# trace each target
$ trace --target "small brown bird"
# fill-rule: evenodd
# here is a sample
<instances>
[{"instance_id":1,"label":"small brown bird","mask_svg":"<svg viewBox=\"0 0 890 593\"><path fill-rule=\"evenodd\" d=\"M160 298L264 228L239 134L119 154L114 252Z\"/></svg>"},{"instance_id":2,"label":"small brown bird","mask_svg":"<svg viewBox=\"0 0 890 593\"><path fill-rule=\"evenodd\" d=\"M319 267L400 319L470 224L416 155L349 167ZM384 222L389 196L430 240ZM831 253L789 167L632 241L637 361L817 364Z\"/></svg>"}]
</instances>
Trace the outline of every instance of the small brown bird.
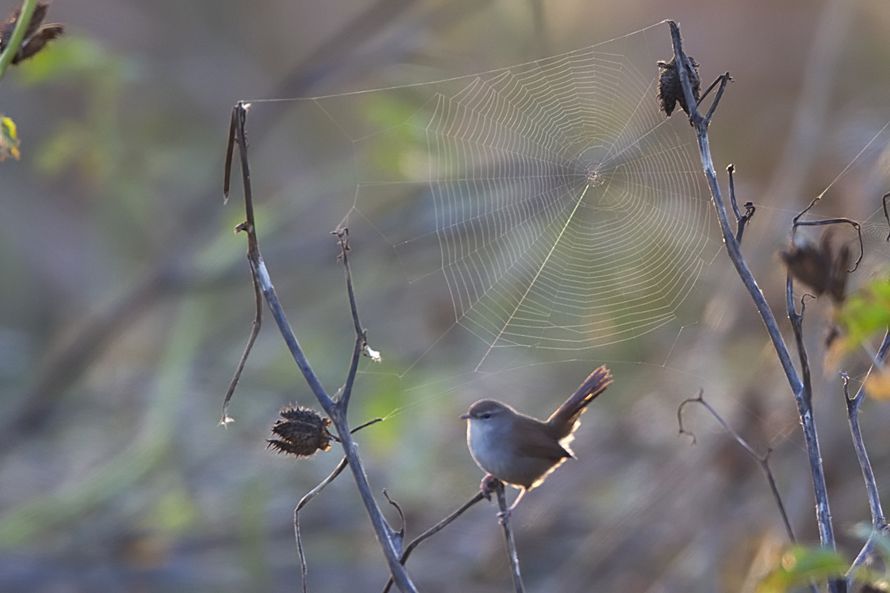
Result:
<instances>
[{"instance_id":1,"label":"small brown bird","mask_svg":"<svg viewBox=\"0 0 890 593\"><path fill-rule=\"evenodd\" d=\"M589 404L612 383L612 375L608 368L602 365L588 376L579 387L545 422L520 413L507 404L488 399L475 402L461 418L467 420L467 443L472 456L478 466L496 478L519 489L520 493L508 510L508 514L515 508L526 493L541 484L549 474L562 464L566 459L575 457L568 445L574 438L573 434L580 424L579 418Z\"/></svg>"}]
</instances>

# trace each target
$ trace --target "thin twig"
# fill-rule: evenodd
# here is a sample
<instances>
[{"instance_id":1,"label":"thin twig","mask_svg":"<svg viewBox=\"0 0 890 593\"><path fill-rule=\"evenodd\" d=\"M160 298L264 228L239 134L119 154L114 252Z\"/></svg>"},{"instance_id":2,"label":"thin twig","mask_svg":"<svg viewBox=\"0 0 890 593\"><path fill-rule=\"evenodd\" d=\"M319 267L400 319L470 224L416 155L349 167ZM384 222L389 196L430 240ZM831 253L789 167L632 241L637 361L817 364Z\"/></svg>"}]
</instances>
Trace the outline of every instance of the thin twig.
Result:
<instances>
[{"instance_id":1,"label":"thin twig","mask_svg":"<svg viewBox=\"0 0 890 593\"><path fill-rule=\"evenodd\" d=\"M349 255L350 249L348 228L341 226L331 233L337 237L339 252L338 257L344 267L348 299L355 333L355 342L347 377L341 390L338 400L338 406L342 415L347 415L349 403L361 356L367 344L367 334L360 322L349 262Z\"/></svg>"},{"instance_id":2,"label":"thin twig","mask_svg":"<svg viewBox=\"0 0 890 593\"><path fill-rule=\"evenodd\" d=\"M229 404L239 382L247 360L261 328L262 322L263 303L262 292L255 276L252 273L251 277L255 295L255 312L247 342L241 356L224 398L222 413L220 423L224 426L233 420L228 415Z\"/></svg>"},{"instance_id":3,"label":"thin twig","mask_svg":"<svg viewBox=\"0 0 890 593\"><path fill-rule=\"evenodd\" d=\"M510 522L510 512L509 512L503 483L498 480L493 480L494 489L500 510L499 521L503 529L508 558L511 566L511 571L515 593L524 593L524 586L522 580L519 561L512 529Z\"/></svg>"},{"instance_id":4,"label":"thin twig","mask_svg":"<svg viewBox=\"0 0 890 593\"><path fill-rule=\"evenodd\" d=\"M721 426L743 449L751 457L758 463L768 482L771 492L779 510L789 540L793 543L797 541L774 477L769 464L769 460L773 450L768 448L765 454L758 454L751 445L723 419L721 415L703 398L703 390L700 389L697 397L685 399L679 406L677 410L677 416L680 435L687 435L691 437L693 445L696 441L694 433L684 428L682 412L686 405L693 403L697 403L703 406Z\"/></svg>"},{"instance_id":5,"label":"thin twig","mask_svg":"<svg viewBox=\"0 0 890 593\"><path fill-rule=\"evenodd\" d=\"M397 551L401 556L402 550L402 545L406 528L406 519L404 511L398 502L391 498L387 490L383 488L383 496L387 501L398 513L400 520L400 526L393 537Z\"/></svg>"},{"instance_id":6,"label":"thin twig","mask_svg":"<svg viewBox=\"0 0 890 593\"><path fill-rule=\"evenodd\" d=\"M374 497L355 443L350 432L346 414L339 414L339 408L324 388L311 366L291 327L272 283L270 275L260 252L256 233L248 156L248 144L246 134L246 118L249 105L239 101L234 108L236 115L236 137L240 157L246 219L238 228L246 232L248 239L248 259L255 279L261 289L267 304L291 355L316 398L335 426L349 466L394 580L403 593L416 593L417 589L399 561L393 537L395 533L386 520Z\"/></svg>"},{"instance_id":7,"label":"thin twig","mask_svg":"<svg viewBox=\"0 0 890 593\"><path fill-rule=\"evenodd\" d=\"M301 534L299 519L299 514L301 510L325 488L329 484L337 478L347 466L347 460L344 456L338 463L329 475L302 497L294 509L293 514L293 521L295 538L301 567L301 580L303 593L308 593L308 569ZM352 434L379 422L383 421L383 418L375 418L352 429Z\"/></svg>"},{"instance_id":8,"label":"thin twig","mask_svg":"<svg viewBox=\"0 0 890 593\"><path fill-rule=\"evenodd\" d=\"M743 215L739 208L736 197L734 179L734 174L735 170L733 164L728 164L727 169L729 182L729 194L731 206L736 219L736 240L740 245L747 225L753 217L756 211L755 205L750 201L746 202L744 206L746 210Z\"/></svg>"},{"instance_id":9,"label":"thin twig","mask_svg":"<svg viewBox=\"0 0 890 593\"><path fill-rule=\"evenodd\" d=\"M812 202L805 210L800 212L793 220L792 227L792 241L793 241L797 228L803 226L825 226L841 224L846 224L851 226L856 230L858 239L859 251L859 255L852 267L846 272L851 273L857 270L864 256L864 245L861 228L861 224L857 221L846 217L840 217L811 221L800 221L799 219L806 211L810 209L815 202Z\"/></svg>"},{"instance_id":10,"label":"thin twig","mask_svg":"<svg viewBox=\"0 0 890 593\"><path fill-rule=\"evenodd\" d=\"M818 529L822 546L832 550L836 548L824 471L816 426L810 402L811 398L792 361L790 353L781 334L774 314L756 281L741 251L739 243L732 232L711 155L708 133L708 122L698 111L690 81L691 77L678 26L675 22L669 21L675 60L687 105L694 106L691 110L690 119L696 133L700 157L711 194L727 253L750 296L765 326L794 396L801 422L812 477ZM829 586L831 593L843 593L845 583L838 581L830 581Z\"/></svg>"},{"instance_id":11,"label":"thin twig","mask_svg":"<svg viewBox=\"0 0 890 593\"><path fill-rule=\"evenodd\" d=\"M848 579L855 570L866 562L872 553L874 534L888 530L888 525L882 506L876 479L865 445L859 421L859 413L865 393L865 382L875 366L879 366L885 361L890 350L890 330L885 335L874 359L873 364L855 395L851 397L848 390L849 377L846 373L842 374L843 386L849 426L854 447L865 484L872 522L872 533L853 562L847 574Z\"/></svg>"},{"instance_id":12,"label":"thin twig","mask_svg":"<svg viewBox=\"0 0 890 593\"><path fill-rule=\"evenodd\" d=\"M713 116L726 88L727 84L733 80L728 71L719 76L715 83L719 81L719 86L713 101L704 118L704 122L705 126L709 126Z\"/></svg>"},{"instance_id":13,"label":"thin twig","mask_svg":"<svg viewBox=\"0 0 890 593\"><path fill-rule=\"evenodd\" d=\"M470 499L450 514L409 542L401 555L400 562L404 565L415 548L424 541L432 537L456 519L470 508L485 498L483 492L478 492L474 497ZM388 593L393 583L392 577L390 577L383 589L381 593Z\"/></svg>"},{"instance_id":14,"label":"thin twig","mask_svg":"<svg viewBox=\"0 0 890 593\"><path fill-rule=\"evenodd\" d=\"M303 593L308 593L309 589L308 584L308 569L301 534L299 520L299 512L329 484L337 478L347 466L348 463L346 457L343 457L331 473L305 495L300 499L293 512L293 521L295 538L300 562L302 589Z\"/></svg>"}]
</instances>

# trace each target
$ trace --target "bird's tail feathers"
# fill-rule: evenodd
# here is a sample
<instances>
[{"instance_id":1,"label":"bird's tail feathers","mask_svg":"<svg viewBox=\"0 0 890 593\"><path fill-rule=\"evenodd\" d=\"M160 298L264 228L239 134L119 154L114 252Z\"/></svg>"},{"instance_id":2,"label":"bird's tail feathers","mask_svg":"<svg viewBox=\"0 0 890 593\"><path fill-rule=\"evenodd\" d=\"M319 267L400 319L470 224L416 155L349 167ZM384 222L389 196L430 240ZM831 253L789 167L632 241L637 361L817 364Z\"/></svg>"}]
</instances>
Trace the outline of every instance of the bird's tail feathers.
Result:
<instances>
[{"instance_id":1,"label":"bird's tail feathers","mask_svg":"<svg viewBox=\"0 0 890 593\"><path fill-rule=\"evenodd\" d=\"M577 428L578 418L586 409L586 407L612 383L613 377L609 369L604 364L592 372L582 383L578 388L548 419L548 424L559 431L561 437L569 436Z\"/></svg>"}]
</instances>

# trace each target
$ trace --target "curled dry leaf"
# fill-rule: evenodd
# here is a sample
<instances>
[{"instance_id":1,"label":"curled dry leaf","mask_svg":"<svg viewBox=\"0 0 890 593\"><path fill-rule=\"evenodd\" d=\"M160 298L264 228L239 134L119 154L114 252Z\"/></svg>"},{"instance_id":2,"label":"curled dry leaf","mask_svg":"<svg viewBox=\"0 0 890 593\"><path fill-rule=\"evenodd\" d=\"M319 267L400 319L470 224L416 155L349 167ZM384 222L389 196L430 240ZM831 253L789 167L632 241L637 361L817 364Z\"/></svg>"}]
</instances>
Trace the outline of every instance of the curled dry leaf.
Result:
<instances>
[{"instance_id":1,"label":"curled dry leaf","mask_svg":"<svg viewBox=\"0 0 890 593\"><path fill-rule=\"evenodd\" d=\"M661 71L658 88L658 99L662 110L669 118L678 102L684 112L688 115L690 111L689 106L687 105L675 59L673 57L669 62L659 61L658 66ZM691 83L694 97L697 103L700 96L700 86L699 65L691 56L687 56L688 64L688 71L691 76Z\"/></svg>"},{"instance_id":2,"label":"curled dry leaf","mask_svg":"<svg viewBox=\"0 0 890 593\"><path fill-rule=\"evenodd\" d=\"M786 251L781 252L780 256L794 279L807 286L817 296L827 294L835 304L841 304L845 300L848 271L852 258L852 254L849 245L844 244L835 252L832 243L832 231L826 231L818 245L808 241L793 245Z\"/></svg>"}]
</instances>

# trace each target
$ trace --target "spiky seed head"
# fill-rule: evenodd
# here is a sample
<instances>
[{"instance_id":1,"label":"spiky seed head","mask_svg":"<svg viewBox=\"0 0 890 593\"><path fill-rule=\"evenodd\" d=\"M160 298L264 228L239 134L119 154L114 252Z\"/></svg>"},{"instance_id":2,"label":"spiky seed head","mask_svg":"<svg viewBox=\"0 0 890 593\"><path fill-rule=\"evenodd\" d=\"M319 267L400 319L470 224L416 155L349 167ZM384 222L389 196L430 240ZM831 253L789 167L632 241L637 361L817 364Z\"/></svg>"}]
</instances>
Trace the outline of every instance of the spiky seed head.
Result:
<instances>
[{"instance_id":1,"label":"spiky seed head","mask_svg":"<svg viewBox=\"0 0 890 593\"><path fill-rule=\"evenodd\" d=\"M302 406L290 405L281 409L280 416L272 427L273 438L266 441L268 447L279 453L288 454L300 458L312 456L317 451L326 451L330 449L332 437L328 429L331 423L328 418L324 418L316 411Z\"/></svg>"}]
</instances>

